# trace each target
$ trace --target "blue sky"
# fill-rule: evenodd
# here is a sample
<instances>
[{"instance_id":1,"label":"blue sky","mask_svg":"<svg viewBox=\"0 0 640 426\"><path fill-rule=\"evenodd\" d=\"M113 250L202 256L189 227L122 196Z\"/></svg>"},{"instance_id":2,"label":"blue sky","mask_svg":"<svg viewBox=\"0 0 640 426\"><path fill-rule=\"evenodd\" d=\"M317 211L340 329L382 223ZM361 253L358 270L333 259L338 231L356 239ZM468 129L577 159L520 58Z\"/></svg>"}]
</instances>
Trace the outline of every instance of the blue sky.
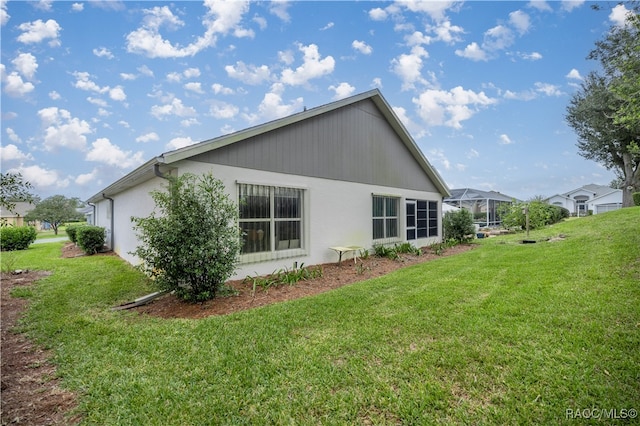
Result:
<instances>
[{"instance_id":1,"label":"blue sky","mask_svg":"<svg viewBox=\"0 0 640 426\"><path fill-rule=\"evenodd\" d=\"M57 194L85 199L155 156L174 149L242 129L378 87L424 153L451 188L467 187L498 191L524 200L535 195L552 196L591 183L609 185L614 174L577 154L576 136L564 121L567 104L583 78L598 64L585 58L612 25L621 24L627 7L604 1L597 12L585 1L532 1L335 2L147 1L29 2L0 0L2 97L1 162L2 172L20 172L42 198Z\"/></svg>"}]
</instances>

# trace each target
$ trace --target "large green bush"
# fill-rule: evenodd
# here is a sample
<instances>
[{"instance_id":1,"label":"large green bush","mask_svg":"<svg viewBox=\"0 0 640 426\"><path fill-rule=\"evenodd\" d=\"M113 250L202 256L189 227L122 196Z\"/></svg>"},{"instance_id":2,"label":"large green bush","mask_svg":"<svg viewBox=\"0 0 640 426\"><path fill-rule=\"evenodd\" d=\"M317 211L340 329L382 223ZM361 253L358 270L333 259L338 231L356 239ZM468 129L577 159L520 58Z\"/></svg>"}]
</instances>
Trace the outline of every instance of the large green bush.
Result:
<instances>
[{"instance_id":1,"label":"large green bush","mask_svg":"<svg viewBox=\"0 0 640 426\"><path fill-rule=\"evenodd\" d=\"M190 301L201 301L213 298L235 270L241 245L241 238L238 226L238 207L224 191L224 184L209 173L202 176L184 174L177 178L170 176L167 191L152 191L151 195L155 202L159 215L155 212L146 218L131 218L141 243L132 254L142 259L141 269L148 275L153 278L159 289L174 291L178 297Z\"/></svg>"},{"instance_id":2,"label":"large green bush","mask_svg":"<svg viewBox=\"0 0 640 426\"><path fill-rule=\"evenodd\" d=\"M444 235L447 240L452 239L459 242L465 242L474 237L475 231L475 227L473 221L473 216L471 212L465 209L461 209L457 211L446 212L443 219Z\"/></svg>"},{"instance_id":3,"label":"large green bush","mask_svg":"<svg viewBox=\"0 0 640 426\"><path fill-rule=\"evenodd\" d=\"M632 194L633 200L635 206L640 206L640 192L637 192Z\"/></svg>"},{"instance_id":4,"label":"large green bush","mask_svg":"<svg viewBox=\"0 0 640 426\"><path fill-rule=\"evenodd\" d=\"M79 228L88 226L85 224L74 224L72 225L68 225L66 228L66 232L71 242L76 243L77 243L77 232Z\"/></svg>"},{"instance_id":5,"label":"large green bush","mask_svg":"<svg viewBox=\"0 0 640 426\"><path fill-rule=\"evenodd\" d=\"M0 228L0 248L4 251L23 250L28 248L30 244L36 240L37 232L34 227L26 226L17 227L13 226L4 226Z\"/></svg>"},{"instance_id":6,"label":"large green bush","mask_svg":"<svg viewBox=\"0 0 640 426\"><path fill-rule=\"evenodd\" d=\"M510 205L503 205L500 212L503 226L507 228L523 230L526 229L526 208L528 208L529 218L529 229L537 229L560 221L570 216L569 211L565 208L559 206L551 205L543 201L534 200L526 202L515 202Z\"/></svg>"},{"instance_id":7,"label":"large green bush","mask_svg":"<svg viewBox=\"0 0 640 426\"><path fill-rule=\"evenodd\" d=\"M95 254L103 249L105 242L105 228L96 226L81 226L76 229L75 233L78 246L87 254L91 255Z\"/></svg>"}]
</instances>

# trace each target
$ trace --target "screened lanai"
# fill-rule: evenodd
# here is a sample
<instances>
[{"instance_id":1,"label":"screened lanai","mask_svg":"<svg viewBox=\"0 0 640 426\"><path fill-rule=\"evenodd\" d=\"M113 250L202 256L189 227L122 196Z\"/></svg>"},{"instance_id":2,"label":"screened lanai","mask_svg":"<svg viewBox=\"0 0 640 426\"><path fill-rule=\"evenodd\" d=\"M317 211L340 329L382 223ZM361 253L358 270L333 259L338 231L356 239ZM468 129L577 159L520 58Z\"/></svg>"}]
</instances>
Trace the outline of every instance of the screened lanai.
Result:
<instances>
[{"instance_id":1,"label":"screened lanai","mask_svg":"<svg viewBox=\"0 0 640 426\"><path fill-rule=\"evenodd\" d=\"M444 199L444 203L453 206L467 209L473 214L475 223L482 227L500 225L501 221L499 213L501 204L511 204L515 198L493 191L485 191L469 188L451 189L451 196Z\"/></svg>"}]
</instances>

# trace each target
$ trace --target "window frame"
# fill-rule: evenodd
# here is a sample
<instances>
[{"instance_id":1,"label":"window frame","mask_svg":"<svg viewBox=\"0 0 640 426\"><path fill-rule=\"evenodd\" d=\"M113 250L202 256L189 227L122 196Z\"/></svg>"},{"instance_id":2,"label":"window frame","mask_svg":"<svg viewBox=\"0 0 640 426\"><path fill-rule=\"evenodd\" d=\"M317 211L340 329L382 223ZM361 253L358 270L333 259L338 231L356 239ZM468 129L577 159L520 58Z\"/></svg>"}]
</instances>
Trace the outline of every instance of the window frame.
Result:
<instances>
[{"instance_id":1,"label":"window frame","mask_svg":"<svg viewBox=\"0 0 640 426\"><path fill-rule=\"evenodd\" d=\"M264 230L263 237L258 239L266 241L258 244L266 244L263 250L258 250L240 253L240 263L247 263L281 258L298 256L306 254L306 232L308 220L306 216L306 196L307 189L302 187L248 182L238 182L236 186L238 203L238 227L244 234L247 227L243 227L243 224L255 223L263 223L267 226L260 227L257 231ZM258 195L253 196L268 197L268 212L261 211L262 217L243 217L243 205L250 190L255 191ZM294 194L292 198L297 200L288 210L297 212L295 217L283 215L282 205L278 206L278 198L286 198L287 191ZM286 226L285 223L298 223L297 230L290 231L289 235L298 237L285 240L277 240ZM243 234L243 247L248 244ZM282 245L284 241L288 243L286 248ZM292 240L296 246L291 247Z\"/></svg>"},{"instance_id":2,"label":"window frame","mask_svg":"<svg viewBox=\"0 0 640 426\"><path fill-rule=\"evenodd\" d=\"M412 204L415 208L414 217L415 225L411 227L409 226L410 220L410 213L407 208L405 212L406 222L406 233L407 241L414 241L419 239L439 237L439 233L440 225L438 211L438 201L434 200L416 199L407 199L404 205ZM414 237L411 239L409 230L413 232Z\"/></svg>"},{"instance_id":3,"label":"window frame","mask_svg":"<svg viewBox=\"0 0 640 426\"><path fill-rule=\"evenodd\" d=\"M400 207L401 197L392 195L376 194L372 194L372 239L374 244L383 244L401 241L401 211ZM382 227L383 236L377 236L380 230L380 223ZM392 228L395 221L395 235L391 235ZM382 201L382 205L376 205L376 200Z\"/></svg>"}]
</instances>

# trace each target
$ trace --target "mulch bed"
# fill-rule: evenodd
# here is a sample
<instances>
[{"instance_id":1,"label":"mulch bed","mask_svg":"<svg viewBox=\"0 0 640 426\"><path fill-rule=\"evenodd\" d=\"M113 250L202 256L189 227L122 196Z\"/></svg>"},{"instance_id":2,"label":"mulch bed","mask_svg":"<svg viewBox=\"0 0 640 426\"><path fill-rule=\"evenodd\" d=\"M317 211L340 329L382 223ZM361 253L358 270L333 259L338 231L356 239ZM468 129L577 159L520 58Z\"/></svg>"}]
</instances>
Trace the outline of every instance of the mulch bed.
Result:
<instances>
[{"instance_id":1,"label":"mulch bed","mask_svg":"<svg viewBox=\"0 0 640 426\"><path fill-rule=\"evenodd\" d=\"M33 344L22 334L16 331L20 316L28 303L28 299L11 297L10 293L13 288L20 286L29 286L50 273L42 271L24 271L19 274L4 274L0 275L1 285L1 417L2 425L66 425L78 423L81 419L70 414L77 406L76 395L62 388L56 376L55 367L48 361L53 354ZM364 280L383 275L403 267L470 250L474 246L461 245L447 249L440 257L426 250L422 256L401 255L399 260L371 257L354 264L352 260L345 260L339 265L334 263L321 265L323 272L322 277L300 282L294 285L281 285L265 289L258 287L254 293L252 283L241 280L227 283L236 290L237 295L221 298L198 304L190 304L181 301L172 295L166 295L144 306L135 309L141 314L165 318L202 318L213 315L222 315L317 294ZM84 256L83 252L72 243L67 243L62 250L61 256L65 258ZM114 255L112 252L99 255Z\"/></svg>"}]
</instances>

